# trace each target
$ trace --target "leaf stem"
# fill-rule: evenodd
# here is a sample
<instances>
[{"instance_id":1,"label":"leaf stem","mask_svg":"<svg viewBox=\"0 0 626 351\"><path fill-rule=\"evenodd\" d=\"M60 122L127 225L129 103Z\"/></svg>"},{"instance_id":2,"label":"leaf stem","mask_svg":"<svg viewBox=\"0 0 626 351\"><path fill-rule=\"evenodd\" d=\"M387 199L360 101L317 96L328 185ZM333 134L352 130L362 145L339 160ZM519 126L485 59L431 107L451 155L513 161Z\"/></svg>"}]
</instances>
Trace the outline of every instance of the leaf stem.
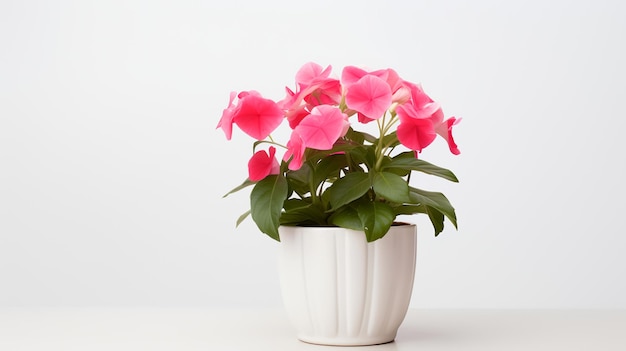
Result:
<instances>
[{"instance_id":1,"label":"leaf stem","mask_svg":"<svg viewBox=\"0 0 626 351\"><path fill-rule=\"evenodd\" d=\"M311 176L308 181L309 187L309 191L311 195L311 199L313 204L317 204L319 200L316 190L313 180L314 177ZM314 166L315 166L312 162L308 161L309 166L312 171L313 169L313 174L315 174L315 170Z\"/></svg>"},{"instance_id":2,"label":"leaf stem","mask_svg":"<svg viewBox=\"0 0 626 351\"><path fill-rule=\"evenodd\" d=\"M376 164L374 170L379 171L382 164L383 157L386 151L393 143L391 140L388 144L384 144L384 138L391 129L391 128L398 120L398 119L395 113L392 113L389 122L386 118L386 112L381 119L377 120L379 131L379 135L378 142L375 149Z\"/></svg>"}]
</instances>

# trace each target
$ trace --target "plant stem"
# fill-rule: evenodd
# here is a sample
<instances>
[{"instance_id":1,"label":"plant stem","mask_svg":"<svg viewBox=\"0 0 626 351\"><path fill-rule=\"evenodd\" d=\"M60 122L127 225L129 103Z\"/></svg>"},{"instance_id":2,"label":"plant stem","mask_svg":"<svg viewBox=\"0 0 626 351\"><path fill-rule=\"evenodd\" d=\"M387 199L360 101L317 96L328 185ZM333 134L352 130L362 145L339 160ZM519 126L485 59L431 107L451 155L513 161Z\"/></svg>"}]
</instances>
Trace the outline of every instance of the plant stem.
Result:
<instances>
[{"instance_id":1,"label":"plant stem","mask_svg":"<svg viewBox=\"0 0 626 351\"><path fill-rule=\"evenodd\" d=\"M384 138L393 126L398 120L394 112L391 116L391 118L388 122L386 119L386 112L383 117L377 121L379 130L379 135L378 142L375 149L376 164L374 169L379 172L385 151L389 146L393 144L392 140L387 146L383 142Z\"/></svg>"},{"instance_id":2,"label":"plant stem","mask_svg":"<svg viewBox=\"0 0 626 351\"><path fill-rule=\"evenodd\" d=\"M311 199L313 204L317 204L318 202L318 197L316 191L315 185L313 181L313 177L311 176L308 182L309 184L309 190L311 195ZM310 162L306 162L308 163L310 168L313 172L313 174L315 173L313 167L315 166Z\"/></svg>"}]
</instances>

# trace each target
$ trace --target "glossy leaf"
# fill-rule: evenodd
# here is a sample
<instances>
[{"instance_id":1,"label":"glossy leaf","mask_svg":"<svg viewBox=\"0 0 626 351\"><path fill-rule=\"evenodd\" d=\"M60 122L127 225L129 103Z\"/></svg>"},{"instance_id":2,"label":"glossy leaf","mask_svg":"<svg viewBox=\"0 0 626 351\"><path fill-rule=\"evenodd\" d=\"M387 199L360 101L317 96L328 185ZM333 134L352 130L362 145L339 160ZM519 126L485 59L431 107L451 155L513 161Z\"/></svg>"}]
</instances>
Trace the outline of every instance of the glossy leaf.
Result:
<instances>
[{"instance_id":1,"label":"glossy leaf","mask_svg":"<svg viewBox=\"0 0 626 351\"><path fill-rule=\"evenodd\" d=\"M223 194L223 198L224 198L236 192L254 184L256 183L248 179L246 179L243 183L233 189L224 195Z\"/></svg>"},{"instance_id":2,"label":"glossy leaf","mask_svg":"<svg viewBox=\"0 0 626 351\"><path fill-rule=\"evenodd\" d=\"M393 223L395 216L393 209L387 204L379 202L369 202L358 205L358 213L362 223L366 236L368 242L372 242L381 238L385 235Z\"/></svg>"},{"instance_id":3,"label":"glossy leaf","mask_svg":"<svg viewBox=\"0 0 626 351\"><path fill-rule=\"evenodd\" d=\"M435 165L423 160L415 158L412 154L409 156L405 153L397 156L383 165L383 169L395 169L419 171L428 174L440 177L454 182L458 182L458 180L454 173L447 169Z\"/></svg>"},{"instance_id":4,"label":"glossy leaf","mask_svg":"<svg viewBox=\"0 0 626 351\"><path fill-rule=\"evenodd\" d=\"M331 180L339 176L339 171L343 168L347 167L347 162L345 154L336 154L334 155L330 155L319 162L315 168L312 181L315 188L323 182L327 180Z\"/></svg>"},{"instance_id":5,"label":"glossy leaf","mask_svg":"<svg viewBox=\"0 0 626 351\"><path fill-rule=\"evenodd\" d=\"M373 179L373 189L376 194L386 200L397 203L401 203L409 201L409 187L407 181L400 176L389 172L375 172Z\"/></svg>"},{"instance_id":6,"label":"glossy leaf","mask_svg":"<svg viewBox=\"0 0 626 351\"><path fill-rule=\"evenodd\" d=\"M283 207L286 211L281 214L280 221L281 225L294 225L298 224L319 225L324 225L328 216L320 207L310 202L308 198L306 200L298 199L289 199L285 201Z\"/></svg>"},{"instance_id":7,"label":"glossy leaf","mask_svg":"<svg viewBox=\"0 0 626 351\"><path fill-rule=\"evenodd\" d=\"M418 203L428 207L431 207L442 213L446 217L450 220L453 225L457 228L457 221L455 211L454 209L448 200L442 193L436 192L432 192L419 189L411 187L410 189L411 203Z\"/></svg>"},{"instance_id":8,"label":"glossy leaf","mask_svg":"<svg viewBox=\"0 0 626 351\"><path fill-rule=\"evenodd\" d=\"M326 190L329 202L330 202L332 209L336 209L361 197L370 189L371 185L370 177L368 173L358 172L356 173L349 173L336 181Z\"/></svg>"},{"instance_id":9,"label":"glossy leaf","mask_svg":"<svg viewBox=\"0 0 626 351\"><path fill-rule=\"evenodd\" d=\"M250 196L251 202L251 215L260 230L275 240L280 241L278 231L283 204L288 194L288 185L286 180L283 176L277 175L271 175L258 182L253 189Z\"/></svg>"},{"instance_id":10,"label":"glossy leaf","mask_svg":"<svg viewBox=\"0 0 626 351\"><path fill-rule=\"evenodd\" d=\"M429 206L425 206L426 211L433 226L435 238L437 236L443 231L444 227L444 216L441 212L434 208Z\"/></svg>"},{"instance_id":11,"label":"glossy leaf","mask_svg":"<svg viewBox=\"0 0 626 351\"><path fill-rule=\"evenodd\" d=\"M237 227L250 215L251 211L252 210L249 210L240 215L236 222L236 227Z\"/></svg>"},{"instance_id":12,"label":"glossy leaf","mask_svg":"<svg viewBox=\"0 0 626 351\"><path fill-rule=\"evenodd\" d=\"M301 168L295 171L291 171L287 173L287 177L290 181L294 182L294 181L298 183L303 185L308 186L309 179L310 179L312 175L312 171L310 166L306 163L304 163Z\"/></svg>"},{"instance_id":13,"label":"glossy leaf","mask_svg":"<svg viewBox=\"0 0 626 351\"><path fill-rule=\"evenodd\" d=\"M357 210L349 206L347 206L338 210L331 215L329 219L329 223L337 226L349 229L358 230L360 231L363 230L363 224Z\"/></svg>"},{"instance_id":14,"label":"glossy leaf","mask_svg":"<svg viewBox=\"0 0 626 351\"><path fill-rule=\"evenodd\" d=\"M427 213L426 206L422 205L399 205L401 206L397 206L393 207L396 216L401 215L411 215L419 213Z\"/></svg>"}]
</instances>

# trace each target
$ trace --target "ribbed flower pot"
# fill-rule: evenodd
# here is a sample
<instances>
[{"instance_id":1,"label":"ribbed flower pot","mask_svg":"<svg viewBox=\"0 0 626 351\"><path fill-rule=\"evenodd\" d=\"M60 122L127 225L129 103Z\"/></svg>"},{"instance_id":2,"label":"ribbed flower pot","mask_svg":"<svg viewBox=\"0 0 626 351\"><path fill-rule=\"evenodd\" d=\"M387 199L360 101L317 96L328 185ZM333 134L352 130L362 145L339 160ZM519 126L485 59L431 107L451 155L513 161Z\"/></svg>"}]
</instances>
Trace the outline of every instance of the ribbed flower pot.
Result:
<instances>
[{"instance_id":1,"label":"ribbed flower pot","mask_svg":"<svg viewBox=\"0 0 626 351\"><path fill-rule=\"evenodd\" d=\"M381 239L368 243L363 232L334 227L279 227L281 241L279 267L283 300L288 315L297 331L297 337L304 342L328 345L369 345L385 343L393 341L408 309L414 280L416 252L416 226L411 224L393 225L389 232Z\"/></svg>"}]
</instances>

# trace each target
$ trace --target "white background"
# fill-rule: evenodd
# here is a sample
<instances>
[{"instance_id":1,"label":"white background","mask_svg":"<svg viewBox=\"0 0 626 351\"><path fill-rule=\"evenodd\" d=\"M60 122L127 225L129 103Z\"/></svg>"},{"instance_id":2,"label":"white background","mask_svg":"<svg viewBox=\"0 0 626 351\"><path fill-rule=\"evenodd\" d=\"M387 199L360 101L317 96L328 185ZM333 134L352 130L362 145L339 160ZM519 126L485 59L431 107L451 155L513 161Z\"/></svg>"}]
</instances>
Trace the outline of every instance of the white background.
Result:
<instances>
[{"instance_id":1,"label":"white background","mask_svg":"<svg viewBox=\"0 0 626 351\"><path fill-rule=\"evenodd\" d=\"M65 306L269 307L281 306L276 266L276 242L259 233L249 220L235 230L234 221L248 206L247 191L222 200L221 196L244 179L252 141L237 130L229 143L215 127L231 91L255 89L276 100L282 98L285 85L293 86L296 69L309 60L332 66L337 75L345 64L394 69L406 80L420 82L448 115L464 118L454 131L462 154L453 157L441 139L424 152L422 158L454 170L461 181L458 185L424 177L422 187L445 192L457 209L460 230L449 227L436 239L425 217L412 218L419 225L418 264L412 306L422 308L626 308L626 235L623 228L625 185L623 146L626 88L626 9L619 1L320 1L299 3L291 1L176 1L5 1L0 2L0 307Z\"/></svg>"}]
</instances>

